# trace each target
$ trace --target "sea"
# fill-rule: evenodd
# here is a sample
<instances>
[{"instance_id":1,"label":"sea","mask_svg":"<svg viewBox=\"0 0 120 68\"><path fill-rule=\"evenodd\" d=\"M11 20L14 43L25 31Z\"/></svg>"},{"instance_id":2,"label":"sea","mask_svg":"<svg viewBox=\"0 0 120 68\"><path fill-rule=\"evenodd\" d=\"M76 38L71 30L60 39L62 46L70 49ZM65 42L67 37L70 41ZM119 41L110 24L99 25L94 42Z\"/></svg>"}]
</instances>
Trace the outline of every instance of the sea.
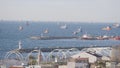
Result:
<instances>
[{"instance_id":1,"label":"sea","mask_svg":"<svg viewBox=\"0 0 120 68\"><path fill-rule=\"evenodd\" d=\"M22 21L0 21L0 59L3 59L6 53L10 51L18 48L18 42L21 41L22 43L22 48L34 48L38 47L41 48L58 47L83 47L100 46L109 46L120 45L120 41L118 40L90 40L72 39L62 39L44 40L36 40L29 38L32 36L58 36L62 37L62 36L66 37L77 36L81 36L87 33L93 36L101 36L105 35L110 36L120 36L120 28L113 28L113 23L94 23L76 22L36 22L28 21L30 22ZM112 29L108 31L104 30L100 30L105 27L107 26L111 26ZM76 34L72 34L79 28L81 28L82 31L75 35ZM64 29L59 28L64 25L65 23L67 27L68 28ZM49 33L44 33L44 32L47 28L48 32ZM22 29L19 28L22 27Z\"/></svg>"}]
</instances>

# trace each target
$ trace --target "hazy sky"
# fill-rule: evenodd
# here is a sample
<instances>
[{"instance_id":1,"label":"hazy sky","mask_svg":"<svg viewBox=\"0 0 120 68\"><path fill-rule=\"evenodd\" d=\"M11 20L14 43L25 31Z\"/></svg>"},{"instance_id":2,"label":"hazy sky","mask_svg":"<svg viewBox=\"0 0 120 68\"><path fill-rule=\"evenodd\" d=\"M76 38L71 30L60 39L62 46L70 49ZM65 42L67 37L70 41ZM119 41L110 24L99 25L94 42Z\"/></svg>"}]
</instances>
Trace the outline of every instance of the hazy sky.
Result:
<instances>
[{"instance_id":1,"label":"hazy sky","mask_svg":"<svg viewBox=\"0 0 120 68\"><path fill-rule=\"evenodd\" d=\"M120 0L0 0L0 19L7 20L26 20L43 21L71 21L88 22L120 22Z\"/></svg>"}]
</instances>

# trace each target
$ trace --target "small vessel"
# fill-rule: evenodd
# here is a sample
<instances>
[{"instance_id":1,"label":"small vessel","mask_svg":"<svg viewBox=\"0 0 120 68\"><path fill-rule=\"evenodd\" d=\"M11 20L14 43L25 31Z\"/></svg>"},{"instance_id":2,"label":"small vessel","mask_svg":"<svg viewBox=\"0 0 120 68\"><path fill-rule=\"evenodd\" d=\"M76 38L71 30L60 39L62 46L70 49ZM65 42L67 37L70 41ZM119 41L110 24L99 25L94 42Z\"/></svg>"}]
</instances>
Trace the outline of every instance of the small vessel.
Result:
<instances>
[{"instance_id":1,"label":"small vessel","mask_svg":"<svg viewBox=\"0 0 120 68\"><path fill-rule=\"evenodd\" d=\"M46 34L49 33L48 29L45 29L44 33Z\"/></svg>"},{"instance_id":2,"label":"small vessel","mask_svg":"<svg viewBox=\"0 0 120 68\"><path fill-rule=\"evenodd\" d=\"M82 27L78 28L77 32L82 32L82 28L80 28Z\"/></svg>"},{"instance_id":3,"label":"small vessel","mask_svg":"<svg viewBox=\"0 0 120 68\"><path fill-rule=\"evenodd\" d=\"M67 25L65 24L59 27L62 29L67 29Z\"/></svg>"},{"instance_id":4,"label":"small vessel","mask_svg":"<svg viewBox=\"0 0 120 68\"><path fill-rule=\"evenodd\" d=\"M116 36L112 39L115 40L120 40L120 36Z\"/></svg>"},{"instance_id":5,"label":"small vessel","mask_svg":"<svg viewBox=\"0 0 120 68\"><path fill-rule=\"evenodd\" d=\"M75 34L75 35L79 33L80 32L82 32L82 30L83 29L79 28L77 30L72 33Z\"/></svg>"},{"instance_id":6,"label":"small vessel","mask_svg":"<svg viewBox=\"0 0 120 68\"><path fill-rule=\"evenodd\" d=\"M23 30L23 27L21 26L19 26L19 30Z\"/></svg>"},{"instance_id":7,"label":"small vessel","mask_svg":"<svg viewBox=\"0 0 120 68\"><path fill-rule=\"evenodd\" d=\"M84 34L81 38L83 40L96 40L96 38L88 34Z\"/></svg>"},{"instance_id":8,"label":"small vessel","mask_svg":"<svg viewBox=\"0 0 120 68\"><path fill-rule=\"evenodd\" d=\"M74 31L73 33L74 35L78 34L78 32Z\"/></svg>"},{"instance_id":9,"label":"small vessel","mask_svg":"<svg viewBox=\"0 0 120 68\"><path fill-rule=\"evenodd\" d=\"M101 38L103 38L103 40L107 40L111 38L110 36L105 35Z\"/></svg>"},{"instance_id":10,"label":"small vessel","mask_svg":"<svg viewBox=\"0 0 120 68\"><path fill-rule=\"evenodd\" d=\"M116 23L117 24L113 24L114 29L115 28L119 28L120 26L120 24Z\"/></svg>"},{"instance_id":11,"label":"small vessel","mask_svg":"<svg viewBox=\"0 0 120 68\"><path fill-rule=\"evenodd\" d=\"M101 29L103 30L107 30L108 31L112 29L110 26L108 26Z\"/></svg>"},{"instance_id":12,"label":"small vessel","mask_svg":"<svg viewBox=\"0 0 120 68\"><path fill-rule=\"evenodd\" d=\"M97 40L104 40L103 36L99 36L95 38L97 38Z\"/></svg>"}]
</instances>

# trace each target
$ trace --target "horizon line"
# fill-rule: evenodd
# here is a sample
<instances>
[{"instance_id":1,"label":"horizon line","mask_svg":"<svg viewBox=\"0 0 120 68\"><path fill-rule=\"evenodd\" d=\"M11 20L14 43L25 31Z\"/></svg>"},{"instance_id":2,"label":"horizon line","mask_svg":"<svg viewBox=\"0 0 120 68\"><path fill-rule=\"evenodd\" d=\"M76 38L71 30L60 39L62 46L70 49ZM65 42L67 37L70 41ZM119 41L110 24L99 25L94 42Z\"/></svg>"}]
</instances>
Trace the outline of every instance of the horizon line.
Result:
<instances>
[{"instance_id":1,"label":"horizon line","mask_svg":"<svg viewBox=\"0 0 120 68\"><path fill-rule=\"evenodd\" d=\"M89 21L44 21L40 20L42 21L38 20L34 21L36 20L5 20L1 19L0 22L48 22L57 23L55 22L61 23L59 22L63 23L61 22L70 23L120 23L120 22L101 22Z\"/></svg>"}]
</instances>

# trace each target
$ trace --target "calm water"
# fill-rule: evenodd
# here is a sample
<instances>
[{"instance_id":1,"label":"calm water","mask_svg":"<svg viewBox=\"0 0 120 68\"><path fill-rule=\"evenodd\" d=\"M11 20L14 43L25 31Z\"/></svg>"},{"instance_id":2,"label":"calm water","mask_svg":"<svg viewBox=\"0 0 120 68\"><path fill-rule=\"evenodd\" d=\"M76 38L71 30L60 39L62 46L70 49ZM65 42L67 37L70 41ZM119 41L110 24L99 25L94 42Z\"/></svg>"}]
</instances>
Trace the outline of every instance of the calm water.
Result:
<instances>
[{"instance_id":1,"label":"calm water","mask_svg":"<svg viewBox=\"0 0 120 68\"><path fill-rule=\"evenodd\" d=\"M10 51L10 50L18 48L18 41L21 40L23 45L21 46L24 48L29 48L42 47L40 48L45 47L71 47L69 46L90 47L91 45L100 46L104 46L119 45L120 43L120 41L114 40L88 40L72 39L67 39L51 40L33 40L28 37L33 36L38 36L42 34L43 34L43 33L46 28L47 30L48 28L49 32L48 34L44 34L46 36L81 36L86 33L90 34L94 36L105 35L113 36L118 35L120 35L120 28L113 28L113 29L109 31L104 31L100 29L107 26L112 26L113 24L111 23L107 24L109 23L104 24L102 23L67 23L59 22L61 23L53 22L55 23L49 22L45 22L47 23L41 22L29 22L29 25L26 25L26 22L0 22L0 58L4 58L2 57L4 56L6 52ZM75 31L79 28L80 27L82 28L82 32L78 33L80 34L74 35L73 32ZM60 29L60 25L63 25L66 24L68 28L66 29ZM19 26L23 26L23 30L20 31L19 28Z\"/></svg>"}]
</instances>

